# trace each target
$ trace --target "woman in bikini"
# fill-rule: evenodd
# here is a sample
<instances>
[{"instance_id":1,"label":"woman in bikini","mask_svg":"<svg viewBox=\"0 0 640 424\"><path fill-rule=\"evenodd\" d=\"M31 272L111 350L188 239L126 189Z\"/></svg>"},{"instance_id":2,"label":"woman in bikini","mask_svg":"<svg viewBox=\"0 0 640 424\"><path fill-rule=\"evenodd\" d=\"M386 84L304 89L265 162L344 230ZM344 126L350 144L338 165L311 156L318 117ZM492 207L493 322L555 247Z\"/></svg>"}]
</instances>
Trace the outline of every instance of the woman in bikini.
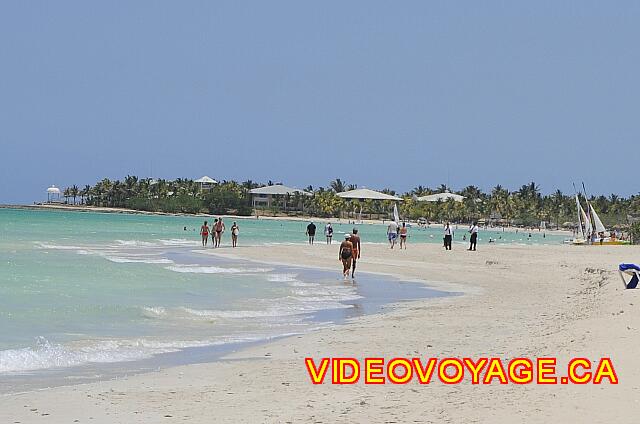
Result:
<instances>
[{"instance_id":1,"label":"woman in bikini","mask_svg":"<svg viewBox=\"0 0 640 424\"><path fill-rule=\"evenodd\" d=\"M402 226L399 230L400 240L400 249L402 249L404 244L404 248L406 251L407 241L407 228L404 222L403 221Z\"/></svg>"},{"instance_id":2,"label":"woman in bikini","mask_svg":"<svg viewBox=\"0 0 640 424\"><path fill-rule=\"evenodd\" d=\"M231 228L232 246L233 247L235 248L237 246L237 242L239 231L239 227L236 222L233 222L233 224Z\"/></svg>"},{"instance_id":3,"label":"woman in bikini","mask_svg":"<svg viewBox=\"0 0 640 424\"><path fill-rule=\"evenodd\" d=\"M353 253L353 246L349 239L350 239L350 234L345 234L345 240L341 243L339 253L339 260L342 261L343 267L343 276L348 277L350 272Z\"/></svg>"},{"instance_id":4,"label":"woman in bikini","mask_svg":"<svg viewBox=\"0 0 640 424\"><path fill-rule=\"evenodd\" d=\"M202 246L204 247L207 245L208 241L209 232L209 228L207 224L209 222L205 221L204 220L204 224L201 226L201 230L200 233L202 237Z\"/></svg>"}]
</instances>

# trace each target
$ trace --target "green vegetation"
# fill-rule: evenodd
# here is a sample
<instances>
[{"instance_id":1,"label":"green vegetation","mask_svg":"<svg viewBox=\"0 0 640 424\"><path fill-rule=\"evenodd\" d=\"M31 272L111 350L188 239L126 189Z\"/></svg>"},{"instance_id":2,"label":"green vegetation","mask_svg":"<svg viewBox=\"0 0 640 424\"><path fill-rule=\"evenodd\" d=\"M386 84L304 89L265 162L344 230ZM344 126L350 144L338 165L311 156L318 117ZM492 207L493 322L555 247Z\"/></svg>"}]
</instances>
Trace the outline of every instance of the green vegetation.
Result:
<instances>
[{"instance_id":1,"label":"green vegetation","mask_svg":"<svg viewBox=\"0 0 640 424\"><path fill-rule=\"evenodd\" d=\"M630 230L631 239L634 244L640 244L640 222L636 222L631 225Z\"/></svg>"},{"instance_id":2,"label":"green vegetation","mask_svg":"<svg viewBox=\"0 0 640 424\"><path fill-rule=\"evenodd\" d=\"M566 195L558 190L548 195L541 194L540 189L534 182L521 186L517 191L510 191L499 185L487 193L474 186L468 186L456 193L466 197L462 202L418 202L417 197L448 191L448 187L442 185L435 189L419 186L401 195L387 188L381 191L400 196L405 200L400 205L401 217L411 219L424 218L433 222L449 220L453 222L468 222L474 220L488 221L501 225L537 226L544 220L548 227L571 227L576 221L575 198L571 195ZM64 190L64 196L68 203L127 208L139 210L178 213L200 213L249 215L253 213L249 191L261 185L250 181L240 183L233 181L224 181L207 190L202 190L200 185L189 179L164 180L140 179L134 176L127 176L123 181L104 179L93 186L88 185L81 189L75 185ZM311 215L323 217L338 216L356 218L362 210L363 218L388 218L393 206L393 202L345 200L337 196L337 192L353 189L354 185L337 178L326 188L306 187L306 191L313 193L311 197L299 194L278 198L270 209L261 212ZM610 227L630 225L634 216L640 216L640 195L623 198L613 194L608 197L600 196L589 199L605 224ZM636 239L640 241L640 226L634 226L639 233Z\"/></svg>"}]
</instances>

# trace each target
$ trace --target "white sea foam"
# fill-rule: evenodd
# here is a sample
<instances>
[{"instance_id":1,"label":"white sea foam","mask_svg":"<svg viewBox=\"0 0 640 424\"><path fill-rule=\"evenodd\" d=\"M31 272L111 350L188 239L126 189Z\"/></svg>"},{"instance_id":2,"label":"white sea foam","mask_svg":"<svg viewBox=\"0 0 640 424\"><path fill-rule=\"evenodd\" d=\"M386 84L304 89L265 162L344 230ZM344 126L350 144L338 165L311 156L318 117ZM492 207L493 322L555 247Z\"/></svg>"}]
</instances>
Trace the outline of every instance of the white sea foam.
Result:
<instances>
[{"instance_id":1,"label":"white sea foam","mask_svg":"<svg viewBox=\"0 0 640 424\"><path fill-rule=\"evenodd\" d=\"M158 264L171 264L175 263L172 260L164 258L156 259L149 258L131 257L120 257L108 256L104 255L103 257L108 260L115 263L135 263Z\"/></svg>"},{"instance_id":2,"label":"white sea foam","mask_svg":"<svg viewBox=\"0 0 640 424\"><path fill-rule=\"evenodd\" d=\"M291 287L317 287L321 285L317 283L310 283L298 281L292 281L287 283L287 285Z\"/></svg>"},{"instance_id":3,"label":"white sea foam","mask_svg":"<svg viewBox=\"0 0 640 424\"><path fill-rule=\"evenodd\" d=\"M151 242L136 240L115 240L115 242L119 245L123 246L140 247L156 247L159 245L158 244Z\"/></svg>"},{"instance_id":4,"label":"white sea foam","mask_svg":"<svg viewBox=\"0 0 640 424\"><path fill-rule=\"evenodd\" d=\"M145 359L157 354L174 352L191 347L210 346L235 342L260 340L261 337L254 336L210 340L155 341L145 339L123 340L106 340L80 344L76 343L67 345L53 344L43 337L38 338L35 346L0 351L0 374L7 373L19 373L44 369L73 367L93 363L102 363L125 362Z\"/></svg>"},{"instance_id":5,"label":"white sea foam","mask_svg":"<svg viewBox=\"0 0 640 424\"><path fill-rule=\"evenodd\" d=\"M61 250L78 250L82 249L81 247L69 245L59 245L42 242L36 242L35 244L40 248L44 249Z\"/></svg>"},{"instance_id":6,"label":"white sea foam","mask_svg":"<svg viewBox=\"0 0 640 424\"><path fill-rule=\"evenodd\" d=\"M165 307L158 306L156 307L143 307L142 310L142 315L149 318L156 318L163 317L167 315L167 311Z\"/></svg>"},{"instance_id":7,"label":"white sea foam","mask_svg":"<svg viewBox=\"0 0 640 424\"><path fill-rule=\"evenodd\" d=\"M323 296L287 296L282 298L272 299L262 299L257 302L256 309L230 310L218 310L198 309L183 307L179 308L183 314L178 313L175 315L182 315L182 318L190 319L248 319L271 318L280 318L316 312L322 310L351 308L353 306L341 302L343 301L356 299L360 297L355 295L344 295L335 297Z\"/></svg>"},{"instance_id":8,"label":"white sea foam","mask_svg":"<svg viewBox=\"0 0 640 424\"><path fill-rule=\"evenodd\" d=\"M164 246L197 246L199 242L198 241L183 239L158 239L159 243Z\"/></svg>"},{"instance_id":9,"label":"white sea foam","mask_svg":"<svg viewBox=\"0 0 640 424\"><path fill-rule=\"evenodd\" d=\"M214 266L186 265L175 265L166 267L165 269L181 273L217 274L238 274L261 273L272 271L272 268L226 268Z\"/></svg>"},{"instance_id":10,"label":"white sea foam","mask_svg":"<svg viewBox=\"0 0 640 424\"><path fill-rule=\"evenodd\" d=\"M288 274L284 273L286 274L269 274L266 279L270 282L295 282L299 281L295 278L299 275L297 274Z\"/></svg>"}]
</instances>

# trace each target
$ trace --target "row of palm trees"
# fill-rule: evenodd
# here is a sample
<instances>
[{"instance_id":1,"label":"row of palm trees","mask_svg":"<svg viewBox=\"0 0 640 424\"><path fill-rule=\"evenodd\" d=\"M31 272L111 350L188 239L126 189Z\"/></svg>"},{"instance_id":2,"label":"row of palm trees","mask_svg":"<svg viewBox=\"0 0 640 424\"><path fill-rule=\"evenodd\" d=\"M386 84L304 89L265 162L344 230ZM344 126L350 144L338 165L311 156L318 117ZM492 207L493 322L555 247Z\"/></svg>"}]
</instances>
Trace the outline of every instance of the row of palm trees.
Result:
<instances>
[{"instance_id":1,"label":"row of palm trees","mask_svg":"<svg viewBox=\"0 0 640 424\"><path fill-rule=\"evenodd\" d=\"M532 182L512 192L499 184L487 193L472 184L456 192L466 198L461 202L449 201L432 203L416 201L418 197L452 190L444 184L432 189L421 185L401 195L390 189L380 190L387 193L401 196L404 200L400 206L402 218L415 219L423 217L431 221L449 220L458 222L482 219L509 224L536 226L543 221L559 226L576 222L575 198L558 190L550 194L542 194L538 185ZM200 185L189 179L164 180L128 176L122 180L103 179L92 186L86 184L82 189L76 185L64 189L63 193L67 203L166 211L182 210L186 212L213 211L220 213L227 211L243 211L246 215L251 213L251 201L249 191L262 185L250 180L242 182L223 181L210 190L202 191ZM275 212L302 213L320 216L353 216L361 209L366 214L388 215L393 206L392 202L365 201L349 200L339 197L336 193L358 188L337 177L326 187L305 187L314 196L305 196L299 193L282 198L272 206ZM625 225L636 216L640 216L640 195L626 198L613 194L608 197L603 196L591 197L590 201L607 225ZM270 180L267 185L275 184Z\"/></svg>"}]
</instances>

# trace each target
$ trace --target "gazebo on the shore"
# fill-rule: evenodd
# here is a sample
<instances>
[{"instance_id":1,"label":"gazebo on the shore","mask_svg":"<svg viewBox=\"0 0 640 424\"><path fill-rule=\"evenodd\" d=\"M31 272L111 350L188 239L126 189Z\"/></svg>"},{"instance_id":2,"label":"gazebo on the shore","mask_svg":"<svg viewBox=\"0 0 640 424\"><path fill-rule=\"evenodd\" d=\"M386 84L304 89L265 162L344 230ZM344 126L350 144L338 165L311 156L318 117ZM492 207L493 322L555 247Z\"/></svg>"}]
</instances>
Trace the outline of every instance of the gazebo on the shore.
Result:
<instances>
[{"instance_id":1,"label":"gazebo on the shore","mask_svg":"<svg viewBox=\"0 0 640 424\"><path fill-rule=\"evenodd\" d=\"M212 189L218 182L210 177L206 175L198 179L194 180L194 182L200 185L200 189L204 191L207 191Z\"/></svg>"},{"instance_id":2,"label":"gazebo on the shore","mask_svg":"<svg viewBox=\"0 0 640 424\"><path fill-rule=\"evenodd\" d=\"M362 203L365 200L390 201L403 201L403 199L399 197L392 195L369 189L365 188L361 188L338 193L336 195L342 198L347 199L359 200L360 202L359 220L362 221Z\"/></svg>"},{"instance_id":3,"label":"gazebo on the shore","mask_svg":"<svg viewBox=\"0 0 640 424\"><path fill-rule=\"evenodd\" d=\"M59 188L54 185L53 185L46 189L47 195L47 202L50 203L55 201L59 202L60 201L61 191Z\"/></svg>"}]
</instances>

